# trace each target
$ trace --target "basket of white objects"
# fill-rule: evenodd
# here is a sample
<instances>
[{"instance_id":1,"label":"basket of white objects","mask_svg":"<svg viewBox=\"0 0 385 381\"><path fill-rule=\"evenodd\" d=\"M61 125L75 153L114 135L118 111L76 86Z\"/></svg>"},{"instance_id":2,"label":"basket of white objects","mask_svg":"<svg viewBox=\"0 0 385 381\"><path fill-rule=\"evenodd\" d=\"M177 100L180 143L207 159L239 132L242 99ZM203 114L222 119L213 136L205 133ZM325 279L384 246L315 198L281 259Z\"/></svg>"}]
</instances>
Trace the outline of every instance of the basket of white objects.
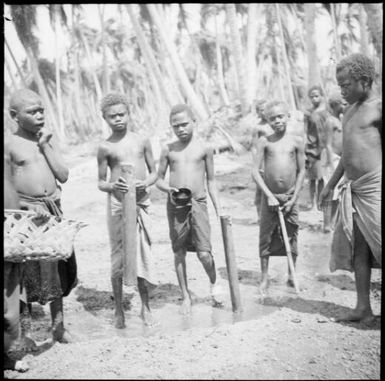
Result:
<instances>
[{"instance_id":1,"label":"basket of white objects","mask_svg":"<svg viewBox=\"0 0 385 381\"><path fill-rule=\"evenodd\" d=\"M87 225L85 223L55 216L43 217L38 217L35 212L31 211L4 209L4 261L10 262L41 261L49 261L66 260L72 255L75 237L79 230Z\"/></svg>"}]
</instances>

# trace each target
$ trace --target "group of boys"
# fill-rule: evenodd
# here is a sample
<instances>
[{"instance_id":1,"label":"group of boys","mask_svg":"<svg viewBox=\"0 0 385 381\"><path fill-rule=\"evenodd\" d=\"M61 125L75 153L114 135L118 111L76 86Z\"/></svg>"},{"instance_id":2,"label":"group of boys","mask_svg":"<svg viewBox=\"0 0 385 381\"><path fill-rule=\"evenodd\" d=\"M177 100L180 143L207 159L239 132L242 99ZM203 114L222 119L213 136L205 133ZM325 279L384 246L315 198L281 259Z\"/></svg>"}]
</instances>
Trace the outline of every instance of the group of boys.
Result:
<instances>
[{"instance_id":1,"label":"group of boys","mask_svg":"<svg viewBox=\"0 0 385 381\"><path fill-rule=\"evenodd\" d=\"M268 264L270 255L285 255L278 218L278 207L283 212L294 262L297 258L298 218L298 198L307 170L314 172L314 180L318 180L318 206L325 207L343 174L341 203L332 243L331 270L343 269L355 272L357 291L357 306L350 315L337 318L341 320L369 320L373 317L369 298L371 266L381 264L381 241L380 218L382 155L381 138L382 102L372 94L374 71L372 61L360 54L354 54L342 60L337 67L337 81L343 97L349 104L344 113L341 133L339 100L330 100L335 119L328 117L326 125L319 122L318 100L322 95L321 88L313 88L308 92L314 106L309 118L306 145L301 135L288 133L289 109L283 101L274 101L264 105L263 113L265 129L253 139L253 166L252 175L259 188L258 214L260 218L259 253L261 260L262 279L260 289L263 294L268 290ZM186 276L186 252L195 251L209 278L211 294L214 304L222 304L211 244L206 189L214 206L217 216L222 215L214 179L213 148L194 134L196 120L190 108L183 104L174 106L170 113L170 123L177 139L162 148L157 172L150 141L129 129L129 106L125 97L119 94L109 94L102 100L101 111L112 132L109 138L99 145L97 156L98 168L98 188L107 194L107 218L111 249L111 280L115 306L114 324L118 329L125 326L122 304L124 259L122 200L129 187L121 172L122 163L130 163L134 166L137 206L137 284L142 303L141 316L146 325L155 324L149 305L149 287L153 282L151 274L151 240L147 225L149 200L148 187L154 184L167 194L167 215L177 277L182 295L181 314L190 314L192 303ZM59 183L64 183L68 177L68 169L64 166L52 134L44 126L44 110L39 95L29 90L15 92L10 105L10 113L19 126L5 150L12 172L5 193L16 190L14 200L6 202L5 207L13 209L22 208L33 210L40 216L61 215ZM43 262L25 263L22 277L20 269L9 269L8 284L5 278L6 317L13 328L18 320L18 281L22 279L27 293L26 304L36 301L43 303L50 302L54 340L65 342L71 339L64 328L62 297L67 295L76 284L76 262L74 253L69 261L49 264ZM327 184L320 184L319 166L325 162L330 165L337 155L342 156ZM187 203L179 205L174 196L183 188L189 189L191 196ZM288 286L293 286L293 274L289 272ZM169 169L169 181L164 179Z\"/></svg>"}]
</instances>

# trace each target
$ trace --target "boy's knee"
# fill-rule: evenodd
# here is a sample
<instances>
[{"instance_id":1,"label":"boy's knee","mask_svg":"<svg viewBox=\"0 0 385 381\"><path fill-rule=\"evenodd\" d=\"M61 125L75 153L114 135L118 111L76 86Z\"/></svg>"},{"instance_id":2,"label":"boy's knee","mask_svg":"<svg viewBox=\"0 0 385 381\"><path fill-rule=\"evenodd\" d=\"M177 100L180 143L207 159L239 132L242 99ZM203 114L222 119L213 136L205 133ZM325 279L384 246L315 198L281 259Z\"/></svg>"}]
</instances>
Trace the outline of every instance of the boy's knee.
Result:
<instances>
[{"instance_id":1,"label":"boy's knee","mask_svg":"<svg viewBox=\"0 0 385 381\"><path fill-rule=\"evenodd\" d=\"M213 261L213 257L211 253L209 252L197 252L198 257L201 262L204 263L211 264Z\"/></svg>"}]
</instances>

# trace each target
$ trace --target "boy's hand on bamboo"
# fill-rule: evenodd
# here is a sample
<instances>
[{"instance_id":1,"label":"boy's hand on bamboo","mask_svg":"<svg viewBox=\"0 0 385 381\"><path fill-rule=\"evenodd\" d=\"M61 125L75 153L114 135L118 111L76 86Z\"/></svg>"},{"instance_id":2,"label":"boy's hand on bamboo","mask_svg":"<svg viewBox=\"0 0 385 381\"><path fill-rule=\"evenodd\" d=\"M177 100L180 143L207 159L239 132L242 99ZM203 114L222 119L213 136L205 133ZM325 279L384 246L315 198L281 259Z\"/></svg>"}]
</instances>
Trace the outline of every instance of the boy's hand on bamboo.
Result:
<instances>
[{"instance_id":1,"label":"boy's hand on bamboo","mask_svg":"<svg viewBox=\"0 0 385 381\"><path fill-rule=\"evenodd\" d=\"M48 218L50 218L51 214L40 205L30 205L29 204L28 209L34 211L36 214L36 218L38 219L45 220Z\"/></svg>"},{"instance_id":2,"label":"boy's hand on bamboo","mask_svg":"<svg viewBox=\"0 0 385 381\"><path fill-rule=\"evenodd\" d=\"M317 205L319 210L322 210L327 207L327 203L329 202L332 197L332 189L326 185L321 192L319 196Z\"/></svg>"},{"instance_id":3,"label":"boy's hand on bamboo","mask_svg":"<svg viewBox=\"0 0 385 381\"><path fill-rule=\"evenodd\" d=\"M279 207L279 203L277 199L273 196L269 196L267 199L268 207L273 211L277 211Z\"/></svg>"},{"instance_id":4,"label":"boy's hand on bamboo","mask_svg":"<svg viewBox=\"0 0 385 381\"><path fill-rule=\"evenodd\" d=\"M114 191L118 191L123 193L127 193L129 189L125 179L123 177L119 177L118 180L112 183L112 190Z\"/></svg>"},{"instance_id":5,"label":"boy's hand on bamboo","mask_svg":"<svg viewBox=\"0 0 385 381\"><path fill-rule=\"evenodd\" d=\"M36 134L39 140L38 141L38 145L41 147L49 142L53 135L51 131L44 127L43 127Z\"/></svg>"},{"instance_id":6,"label":"boy's hand on bamboo","mask_svg":"<svg viewBox=\"0 0 385 381\"><path fill-rule=\"evenodd\" d=\"M285 203L283 204L282 208L281 208L284 214L286 214L290 212L291 212L292 209L295 203L296 202L292 199L290 199Z\"/></svg>"}]
</instances>

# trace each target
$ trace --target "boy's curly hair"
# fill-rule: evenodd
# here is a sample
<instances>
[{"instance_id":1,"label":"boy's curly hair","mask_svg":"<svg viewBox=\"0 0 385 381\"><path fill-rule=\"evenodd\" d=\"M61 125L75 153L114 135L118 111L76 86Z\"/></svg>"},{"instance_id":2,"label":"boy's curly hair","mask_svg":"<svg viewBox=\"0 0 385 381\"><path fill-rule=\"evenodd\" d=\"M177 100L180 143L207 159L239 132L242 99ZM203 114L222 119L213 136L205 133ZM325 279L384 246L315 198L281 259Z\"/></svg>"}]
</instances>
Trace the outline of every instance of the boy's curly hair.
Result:
<instances>
[{"instance_id":1,"label":"boy's curly hair","mask_svg":"<svg viewBox=\"0 0 385 381\"><path fill-rule=\"evenodd\" d=\"M324 93L322 87L319 85L314 85L310 87L308 91L308 96L310 96L310 95L313 90L317 90L321 96L324 96Z\"/></svg>"},{"instance_id":2,"label":"boy's curly hair","mask_svg":"<svg viewBox=\"0 0 385 381\"><path fill-rule=\"evenodd\" d=\"M289 108L286 102L285 102L281 100L273 100L269 102L267 102L265 107L264 112L265 117L268 119L272 109L277 106L282 106L288 114L289 112Z\"/></svg>"},{"instance_id":3,"label":"boy's curly hair","mask_svg":"<svg viewBox=\"0 0 385 381\"><path fill-rule=\"evenodd\" d=\"M370 87L375 79L375 68L373 62L368 57L363 54L359 53L354 53L342 59L337 65L336 70L336 74L346 68L349 70L351 77L358 81L359 80L363 80L368 82Z\"/></svg>"},{"instance_id":4,"label":"boy's curly hair","mask_svg":"<svg viewBox=\"0 0 385 381\"><path fill-rule=\"evenodd\" d=\"M126 106L128 113L129 111L129 104L127 99L123 94L117 93L110 93L108 94L102 98L100 106L101 111L103 115L108 107L118 104L122 104Z\"/></svg>"},{"instance_id":5,"label":"boy's curly hair","mask_svg":"<svg viewBox=\"0 0 385 381\"><path fill-rule=\"evenodd\" d=\"M174 105L171 109L169 118L171 124L171 119L173 115L183 112L186 112L193 121L195 121L195 117L194 114L189 106L185 104L176 104L178 105Z\"/></svg>"}]
</instances>

